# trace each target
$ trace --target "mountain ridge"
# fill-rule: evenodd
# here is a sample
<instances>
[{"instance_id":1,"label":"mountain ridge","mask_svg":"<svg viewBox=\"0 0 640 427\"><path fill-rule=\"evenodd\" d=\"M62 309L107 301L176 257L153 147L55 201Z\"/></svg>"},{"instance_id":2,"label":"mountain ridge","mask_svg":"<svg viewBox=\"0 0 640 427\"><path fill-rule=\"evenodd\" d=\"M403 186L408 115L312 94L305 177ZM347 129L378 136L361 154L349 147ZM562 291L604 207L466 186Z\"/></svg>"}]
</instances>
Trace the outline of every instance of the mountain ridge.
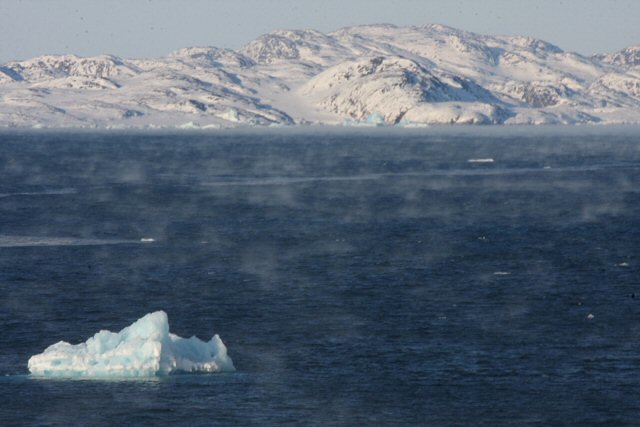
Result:
<instances>
[{"instance_id":1,"label":"mountain ridge","mask_svg":"<svg viewBox=\"0 0 640 427\"><path fill-rule=\"evenodd\" d=\"M549 42L526 36L495 36L478 34L438 24L402 27L391 24L374 24L342 28L325 34L316 30L276 30L258 37L237 50L210 46L181 48L161 58L127 59L112 55L81 57L74 55L44 55L22 61L11 61L0 65L0 127L72 127L107 128L276 126L298 124L357 125L378 124L405 126L437 124L607 124L640 123L640 45L589 57L566 51Z\"/></svg>"}]
</instances>

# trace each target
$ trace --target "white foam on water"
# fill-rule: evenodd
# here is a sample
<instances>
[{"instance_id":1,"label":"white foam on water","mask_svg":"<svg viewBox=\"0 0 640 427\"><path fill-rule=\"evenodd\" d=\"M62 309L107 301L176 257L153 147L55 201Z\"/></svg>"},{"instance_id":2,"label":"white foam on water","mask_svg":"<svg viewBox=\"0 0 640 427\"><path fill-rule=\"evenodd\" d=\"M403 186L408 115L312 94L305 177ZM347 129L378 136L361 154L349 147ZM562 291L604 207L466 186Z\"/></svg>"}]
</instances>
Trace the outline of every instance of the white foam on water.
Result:
<instances>
[{"instance_id":1,"label":"white foam on water","mask_svg":"<svg viewBox=\"0 0 640 427\"><path fill-rule=\"evenodd\" d=\"M534 168L511 168L507 169L495 168L452 169L421 172L402 172L398 173L392 172L342 176L306 176L292 177L280 176L228 179L213 181L205 181L199 184L205 187L238 187L245 186L249 187L266 186L281 186L311 183L324 183L358 181L372 181L399 178L424 177L476 176L488 176L533 173L537 174L541 172L540 167ZM576 167L552 168L556 172L573 172L598 170L598 167ZM468 159L468 163L495 163L493 158L485 159ZM174 176L165 174L165 176Z\"/></svg>"},{"instance_id":2,"label":"white foam on water","mask_svg":"<svg viewBox=\"0 0 640 427\"><path fill-rule=\"evenodd\" d=\"M43 353L32 356L27 363L31 375L39 376L71 378L77 377L94 378L151 377L183 372L194 373L229 372L236 370L228 354L226 347L218 335L214 335L209 342L202 341L196 337L183 338L169 332L168 315L163 311L157 311L146 315L118 333L102 330L83 343L75 345L62 341L48 347Z\"/></svg>"},{"instance_id":3,"label":"white foam on water","mask_svg":"<svg viewBox=\"0 0 640 427\"><path fill-rule=\"evenodd\" d=\"M79 192L73 188L63 188L61 189L56 189L39 191L29 192L0 193L0 198L14 197L27 196L44 196L61 195L76 194Z\"/></svg>"},{"instance_id":4,"label":"white foam on water","mask_svg":"<svg viewBox=\"0 0 640 427\"><path fill-rule=\"evenodd\" d=\"M0 235L0 248L21 247L48 246L88 246L105 245L141 243L137 240L113 239L92 239L82 238L60 237L30 236L22 236Z\"/></svg>"},{"instance_id":5,"label":"white foam on water","mask_svg":"<svg viewBox=\"0 0 640 427\"><path fill-rule=\"evenodd\" d=\"M325 182L356 181L378 180L386 177L389 174L364 174L366 175L344 176L326 176L304 177L269 177L253 179L207 182L202 185L213 187L240 186L272 186L296 184L306 183Z\"/></svg>"}]
</instances>

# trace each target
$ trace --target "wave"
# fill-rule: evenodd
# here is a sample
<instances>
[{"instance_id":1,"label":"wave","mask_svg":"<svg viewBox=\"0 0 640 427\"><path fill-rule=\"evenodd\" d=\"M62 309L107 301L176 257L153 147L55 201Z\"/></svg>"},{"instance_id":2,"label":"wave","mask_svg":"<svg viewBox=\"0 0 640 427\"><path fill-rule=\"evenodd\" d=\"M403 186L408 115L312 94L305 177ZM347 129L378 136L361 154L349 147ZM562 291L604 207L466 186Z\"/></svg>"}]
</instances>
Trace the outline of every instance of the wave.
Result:
<instances>
[{"instance_id":1,"label":"wave","mask_svg":"<svg viewBox=\"0 0 640 427\"><path fill-rule=\"evenodd\" d=\"M356 181L375 180L380 179L386 176L386 174L368 174L364 175L344 176L328 176L306 177L272 177L260 178L242 179L223 181L217 181L207 182L202 185L215 187L222 186L272 186L304 183L325 182L348 181Z\"/></svg>"},{"instance_id":2,"label":"wave","mask_svg":"<svg viewBox=\"0 0 640 427\"><path fill-rule=\"evenodd\" d=\"M552 172L576 172L595 171L607 168L607 165L590 165L586 166L553 167L529 167L465 169L461 168L442 170L390 173L373 173L357 175L337 176L307 176L293 177L281 176L226 179L203 182L199 184L206 187L277 186L327 182L370 181L399 178L424 177L474 176L485 176L519 174L531 173L535 174ZM466 163L493 163L494 159L469 159Z\"/></svg>"},{"instance_id":3,"label":"wave","mask_svg":"<svg viewBox=\"0 0 640 427\"><path fill-rule=\"evenodd\" d=\"M94 246L103 245L126 244L138 244L148 242L148 239L135 240L115 239L97 239L83 238L61 237L33 236L22 236L0 235L0 248L21 247L56 246Z\"/></svg>"},{"instance_id":4,"label":"wave","mask_svg":"<svg viewBox=\"0 0 640 427\"><path fill-rule=\"evenodd\" d=\"M39 191L4 193L0 193L0 198L16 197L27 196L43 196L60 195L77 194L79 190L72 188L64 188L60 189L56 189Z\"/></svg>"}]
</instances>

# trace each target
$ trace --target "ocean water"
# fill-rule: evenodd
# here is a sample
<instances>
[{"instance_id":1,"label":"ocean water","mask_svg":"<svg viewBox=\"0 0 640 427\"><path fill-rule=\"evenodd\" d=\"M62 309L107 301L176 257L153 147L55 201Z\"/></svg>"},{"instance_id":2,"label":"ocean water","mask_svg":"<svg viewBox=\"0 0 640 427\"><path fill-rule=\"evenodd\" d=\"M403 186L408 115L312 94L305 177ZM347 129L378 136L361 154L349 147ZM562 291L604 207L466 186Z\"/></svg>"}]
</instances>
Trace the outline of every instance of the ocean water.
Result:
<instances>
[{"instance_id":1,"label":"ocean water","mask_svg":"<svg viewBox=\"0 0 640 427\"><path fill-rule=\"evenodd\" d=\"M640 415L640 134L639 128L447 128L412 131L285 131L194 133L106 133L0 132L0 426L146 425L436 425L637 425ZM138 380L56 380L29 377L26 360L58 340L80 343L101 329L117 331L146 314L159 309L167 311L172 331L182 336L222 336L237 369L235 373L173 376Z\"/></svg>"}]
</instances>

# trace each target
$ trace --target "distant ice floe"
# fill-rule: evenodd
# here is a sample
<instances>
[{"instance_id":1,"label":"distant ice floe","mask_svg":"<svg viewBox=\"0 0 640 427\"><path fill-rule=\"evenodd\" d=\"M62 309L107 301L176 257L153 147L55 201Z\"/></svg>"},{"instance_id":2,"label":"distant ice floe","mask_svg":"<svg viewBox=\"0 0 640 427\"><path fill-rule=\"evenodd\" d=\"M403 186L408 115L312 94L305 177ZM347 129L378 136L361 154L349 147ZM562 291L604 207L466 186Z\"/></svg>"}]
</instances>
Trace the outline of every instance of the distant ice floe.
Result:
<instances>
[{"instance_id":1,"label":"distant ice floe","mask_svg":"<svg viewBox=\"0 0 640 427\"><path fill-rule=\"evenodd\" d=\"M468 159L467 162L470 163L494 163L494 159L492 158L478 158L476 159Z\"/></svg>"},{"instance_id":2,"label":"distant ice floe","mask_svg":"<svg viewBox=\"0 0 640 427\"><path fill-rule=\"evenodd\" d=\"M425 123L418 122L402 121L397 125L398 127L407 128L429 128L430 126L429 124Z\"/></svg>"},{"instance_id":3,"label":"distant ice floe","mask_svg":"<svg viewBox=\"0 0 640 427\"><path fill-rule=\"evenodd\" d=\"M221 125L217 124L211 124L201 125L198 123L191 121L184 123L176 127L177 129L190 130L204 130L217 129L221 129Z\"/></svg>"},{"instance_id":4,"label":"distant ice floe","mask_svg":"<svg viewBox=\"0 0 640 427\"><path fill-rule=\"evenodd\" d=\"M28 368L31 374L37 376L55 377L110 378L149 377L181 373L206 373L235 371L233 361L227 354L227 348L217 334L209 342L202 341L196 337L182 338L169 332L168 315L163 311L157 311L146 315L118 333L102 330L83 343L74 345L61 341L48 347L43 353L32 356L28 362Z\"/></svg>"}]
</instances>

